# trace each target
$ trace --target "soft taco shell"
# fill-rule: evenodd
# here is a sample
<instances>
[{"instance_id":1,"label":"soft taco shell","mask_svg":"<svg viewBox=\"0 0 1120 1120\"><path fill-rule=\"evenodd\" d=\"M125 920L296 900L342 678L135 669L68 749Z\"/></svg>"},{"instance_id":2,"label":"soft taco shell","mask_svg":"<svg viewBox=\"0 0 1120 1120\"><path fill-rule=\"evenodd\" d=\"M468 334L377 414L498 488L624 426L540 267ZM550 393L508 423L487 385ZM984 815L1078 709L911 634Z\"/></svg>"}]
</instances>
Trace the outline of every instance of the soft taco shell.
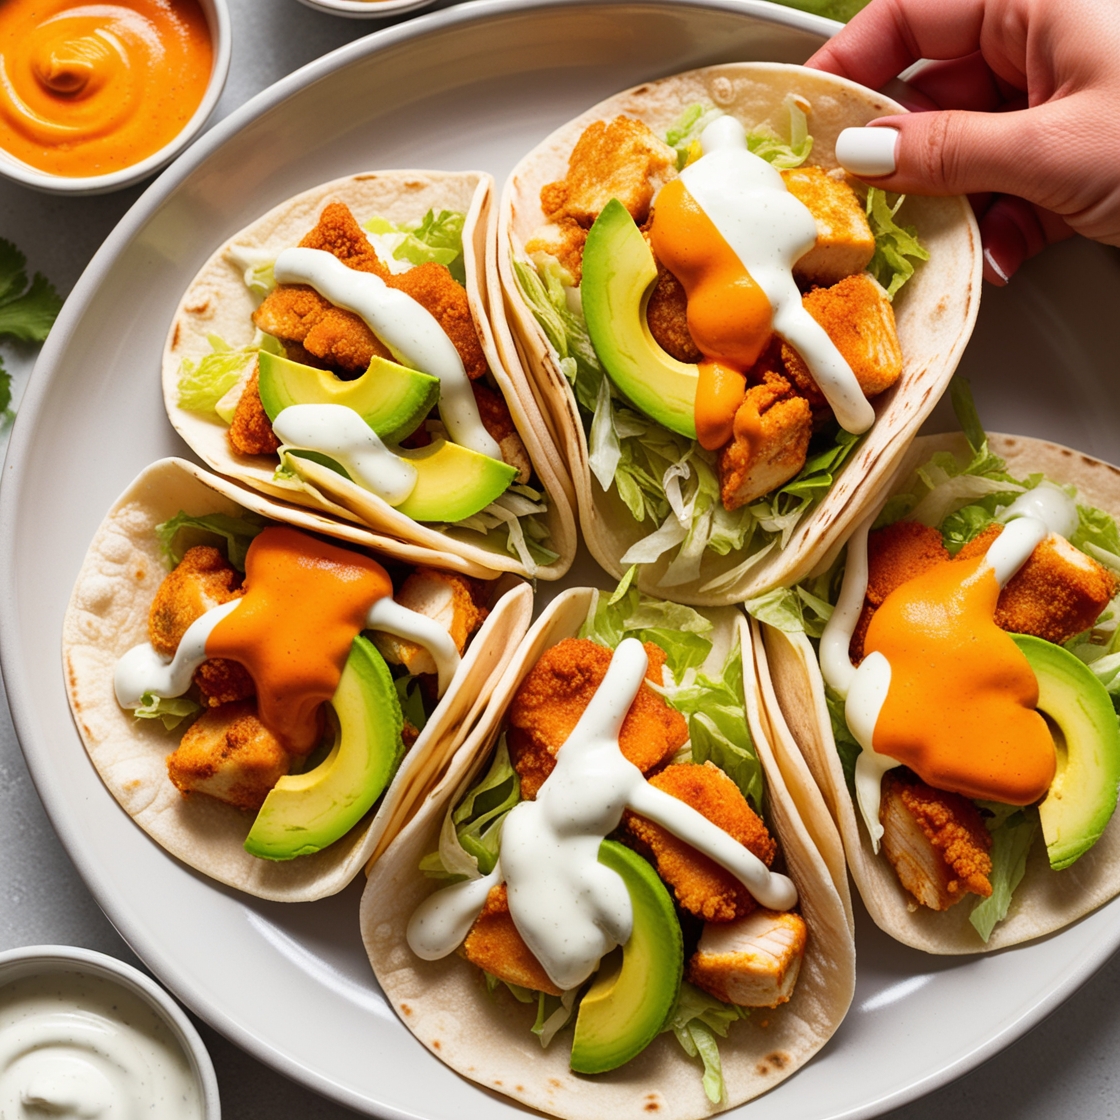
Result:
<instances>
[{"instance_id":1,"label":"soft taco shell","mask_svg":"<svg viewBox=\"0 0 1120 1120\"><path fill-rule=\"evenodd\" d=\"M1115 819L1092 849L1063 871L1051 871L1040 835L1034 839L1023 880L1016 889L1008 915L994 929L986 945L967 919L972 906L966 901L940 913L921 907L911 910L912 901L887 860L873 854L866 829L847 788L836 751L819 664L808 638L763 626L773 688L770 715L777 739L801 750L839 827L852 876L870 915L879 927L902 943L935 954L959 954L989 951L1028 941L1063 928L1120 893L1120 830ZM1017 478L1040 472L1056 482L1075 484L1079 500L1120 515L1120 468L1050 442L1018 436L989 435L991 450L1006 460L1008 472ZM897 483L904 483L913 470L937 451L951 451L964 459L971 455L963 435L923 437L914 442L899 471Z\"/></svg>"},{"instance_id":2,"label":"soft taco shell","mask_svg":"<svg viewBox=\"0 0 1120 1120\"><path fill-rule=\"evenodd\" d=\"M570 1033L563 1033L544 1051L530 1029L536 1011L502 994L489 996L479 970L456 955L432 962L419 961L406 945L405 930L414 908L438 885L418 872L420 858L436 848L446 808L467 788L488 757L516 689L546 648L578 633L593 599L591 589L571 589L554 601L523 640L470 739L462 746L441 782L372 870L361 902L361 933L379 983L403 1022L441 1061L480 1085L503 1092L525 1106L572 1120L594 1120L606 1116L637 1119L655 1113L666 1120L704 1117L747 1100L773 1087L815 1054L836 1030L850 1003L854 988L854 944L845 906L790 797L765 735L750 656L750 634L744 617L733 609L714 612L712 664L722 664L737 636L743 643L748 718L767 777L771 824L779 838L787 869L799 888L801 911L810 927L809 943L793 999L775 1011L759 1011L735 1025L719 1045L727 1097L717 1109L704 1096L699 1059L690 1059L671 1035L661 1035L638 1057L612 1073L586 1078L569 1070Z\"/></svg>"},{"instance_id":3,"label":"soft taco shell","mask_svg":"<svg viewBox=\"0 0 1120 1120\"><path fill-rule=\"evenodd\" d=\"M139 826L171 854L216 880L257 896L278 901L308 901L334 894L347 885L362 868L389 827L398 828L434 783L481 713L489 682L498 678L532 617L529 585L506 575L495 585L491 613L467 649L458 676L398 770L375 810L342 839L321 852L280 863L252 857L242 848L253 816L203 795L183 796L168 779L164 758L178 745L178 733L165 731L158 720L139 720L116 703L112 679L117 658L146 639L149 607L167 570L153 528L182 510L194 514L221 512L235 515L243 509L340 537L351 528L308 512L301 521L262 496L215 477L183 460L165 459L147 468L115 503L98 530L80 570L64 620L63 651L67 689L75 720L92 762L108 789ZM432 554L420 551L424 563L432 563Z\"/></svg>"},{"instance_id":4,"label":"soft taco shell","mask_svg":"<svg viewBox=\"0 0 1120 1120\"><path fill-rule=\"evenodd\" d=\"M605 493L590 472L587 442L575 397L516 282L512 261L545 220L540 204L540 188L566 176L568 157L588 124L622 115L641 119L662 137L688 105L704 102L728 111L749 127L768 124L782 135L788 130L787 94L795 93L809 102L808 127L814 141L809 163L835 168L834 144L841 129L906 110L888 98L841 78L787 64L741 63L709 67L644 84L607 99L553 133L517 165L502 194L499 211L498 261L508 316L496 316L497 338L506 356L521 355L542 410L549 416L572 472L583 534L595 559L617 578L622 576L621 556L656 527L649 521L637 524L614 488ZM658 587L673 554L640 568L639 585L650 594L668 594L684 604L719 605L740 602L777 585L799 580L853 527L866 504L882 488L906 446L942 394L970 336L979 305L982 260L978 230L966 198L909 197L900 220L915 227L929 254L893 304L905 363L899 383L873 401L878 419L821 503L799 524L787 543L732 580L718 581L744 560L738 553L722 557L707 552L698 579L668 588Z\"/></svg>"},{"instance_id":5,"label":"soft taco shell","mask_svg":"<svg viewBox=\"0 0 1120 1120\"><path fill-rule=\"evenodd\" d=\"M561 458L529 393L517 383L525 379L520 366L506 367L498 353L490 324L486 274L487 236L493 181L483 172L407 171L363 173L315 187L281 204L235 235L213 254L185 291L169 331L161 366L165 408L177 432L209 466L264 493L366 527L366 541L376 548L388 537L413 543L449 560L455 558L457 567L481 578L499 571L556 580L569 568L576 549L575 522ZM216 335L235 348L250 345L256 331L250 318L259 301L243 282L243 270L227 256L231 247L272 256L296 244L317 222L323 207L334 201L344 202L361 222L376 214L396 223L419 219L430 209L451 209L466 213L463 242L468 301L486 358L550 503L545 519L558 559L529 573L516 557L478 533L452 529L441 531L402 515L379 498L327 468L312 462L305 463L306 485L274 481L277 456L243 456L232 449L226 437L227 427L217 419L179 407L178 376L183 359L195 361L211 352L209 336Z\"/></svg>"}]
</instances>

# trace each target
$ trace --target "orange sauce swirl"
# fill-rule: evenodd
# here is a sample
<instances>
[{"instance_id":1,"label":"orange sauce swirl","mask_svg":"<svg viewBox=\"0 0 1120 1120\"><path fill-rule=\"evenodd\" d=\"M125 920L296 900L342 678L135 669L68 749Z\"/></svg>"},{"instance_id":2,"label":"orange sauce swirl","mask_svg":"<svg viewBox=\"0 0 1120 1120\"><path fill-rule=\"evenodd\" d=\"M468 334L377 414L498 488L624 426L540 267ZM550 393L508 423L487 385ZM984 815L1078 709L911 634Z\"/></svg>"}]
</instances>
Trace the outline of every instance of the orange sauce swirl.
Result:
<instances>
[{"instance_id":1,"label":"orange sauce swirl","mask_svg":"<svg viewBox=\"0 0 1120 1120\"><path fill-rule=\"evenodd\" d=\"M1056 770L1056 750L1045 720L1036 709L1039 692L1034 671L1011 637L994 623L994 615L1000 590L995 574L981 556L968 560L942 563L891 592L871 618L864 651L883 653L891 667L890 686L874 729L873 748L911 768L932 787L974 798L1016 805L1033 804L1046 794Z\"/></svg>"},{"instance_id":2,"label":"orange sauce swirl","mask_svg":"<svg viewBox=\"0 0 1120 1120\"><path fill-rule=\"evenodd\" d=\"M305 752L313 747L320 736L319 707L335 694L354 638L362 629L370 607L380 598L392 595L392 583L384 568L367 556L324 542L293 529L269 527L253 540L246 557L245 595L239 606L216 625L205 645L208 657L233 659L245 666L256 684L260 719L292 751Z\"/></svg>"},{"instance_id":3,"label":"orange sauce swirl","mask_svg":"<svg viewBox=\"0 0 1120 1120\"><path fill-rule=\"evenodd\" d=\"M687 325L705 360L698 365L699 376L694 411L698 440L705 449L717 450L732 437L734 418L746 392L746 372L755 364L772 333L772 309L768 297L744 267L740 259L679 178L666 184L657 195L649 237L655 255L683 285L687 296Z\"/></svg>"},{"instance_id":4,"label":"orange sauce swirl","mask_svg":"<svg viewBox=\"0 0 1120 1120\"><path fill-rule=\"evenodd\" d=\"M180 133L202 102L212 70L212 46L208 26L198 0L116 0L110 3L75 4L70 0L1 0L0 5L0 148L34 168L57 175L82 177L105 174L133 165L158 151Z\"/></svg>"}]
</instances>

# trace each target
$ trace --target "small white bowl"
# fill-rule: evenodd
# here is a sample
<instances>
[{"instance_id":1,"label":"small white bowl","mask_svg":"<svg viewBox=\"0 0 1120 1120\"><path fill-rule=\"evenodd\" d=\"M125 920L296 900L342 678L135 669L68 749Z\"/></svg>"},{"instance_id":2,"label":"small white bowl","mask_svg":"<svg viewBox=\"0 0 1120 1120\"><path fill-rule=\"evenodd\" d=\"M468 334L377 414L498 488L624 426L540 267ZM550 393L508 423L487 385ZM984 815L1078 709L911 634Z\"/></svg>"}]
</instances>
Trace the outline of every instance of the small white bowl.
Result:
<instances>
[{"instance_id":1,"label":"small white bowl","mask_svg":"<svg viewBox=\"0 0 1120 1120\"><path fill-rule=\"evenodd\" d=\"M379 19L417 10L432 4L435 0L301 0L307 7L345 18L360 19Z\"/></svg>"},{"instance_id":2,"label":"small white bowl","mask_svg":"<svg viewBox=\"0 0 1120 1120\"><path fill-rule=\"evenodd\" d=\"M27 164L0 148L0 174L23 185L49 193L65 195L93 195L107 193L130 186L156 172L180 154L198 134L216 107L227 78L230 64L232 35L227 0L199 0L208 25L213 49L211 73L204 96L196 111L181 131L166 145L140 162L107 174L88 176L65 176L43 171Z\"/></svg>"},{"instance_id":3,"label":"small white bowl","mask_svg":"<svg viewBox=\"0 0 1120 1120\"><path fill-rule=\"evenodd\" d=\"M45 945L19 948L0 953L0 988L20 979L55 974L72 973L110 983L131 993L151 1009L165 1026L185 1057L196 1085L205 1120L220 1120L221 1112L217 1079L208 1051L193 1024L172 997L146 975L130 965L107 955L78 947Z\"/></svg>"}]
</instances>

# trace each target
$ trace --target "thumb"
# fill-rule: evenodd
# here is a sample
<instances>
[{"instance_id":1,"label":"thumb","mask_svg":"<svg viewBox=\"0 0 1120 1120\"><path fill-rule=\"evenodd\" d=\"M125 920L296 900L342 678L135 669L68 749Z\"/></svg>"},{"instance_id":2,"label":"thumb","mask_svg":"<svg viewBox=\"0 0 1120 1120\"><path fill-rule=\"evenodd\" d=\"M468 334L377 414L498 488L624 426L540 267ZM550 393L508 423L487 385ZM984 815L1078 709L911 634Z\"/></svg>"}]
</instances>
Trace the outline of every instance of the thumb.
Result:
<instances>
[{"instance_id":1,"label":"thumb","mask_svg":"<svg viewBox=\"0 0 1120 1120\"><path fill-rule=\"evenodd\" d=\"M924 112L881 118L868 127L845 129L836 140L836 159L847 171L893 192L940 195L992 192L1014 194L1044 206L1054 206L1054 174L1069 171L1068 147L1053 145L1047 131L1043 108L999 113L983 113L957 110Z\"/></svg>"}]
</instances>

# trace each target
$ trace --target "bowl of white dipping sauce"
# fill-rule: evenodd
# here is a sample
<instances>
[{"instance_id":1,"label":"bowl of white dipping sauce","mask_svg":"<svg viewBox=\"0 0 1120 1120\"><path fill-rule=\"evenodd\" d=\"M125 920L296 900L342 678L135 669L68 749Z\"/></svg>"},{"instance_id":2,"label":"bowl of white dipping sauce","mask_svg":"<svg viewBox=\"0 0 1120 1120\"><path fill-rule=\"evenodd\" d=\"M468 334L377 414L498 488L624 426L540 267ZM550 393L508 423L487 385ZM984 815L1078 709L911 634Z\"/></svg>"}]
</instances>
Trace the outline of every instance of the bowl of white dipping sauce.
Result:
<instances>
[{"instance_id":1,"label":"bowl of white dipping sauce","mask_svg":"<svg viewBox=\"0 0 1120 1120\"><path fill-rule=\"evenodd\" d=\"M107 1120L144 1115L169 1120L220 1120L219 1093L211 1060L197 1031L174 1000L142 972L114 958L77 947L34 946L0 953L0 1116L7 1120L41 1120L46 1116L72 1120Z\"/></svg>"}]
</instances>

